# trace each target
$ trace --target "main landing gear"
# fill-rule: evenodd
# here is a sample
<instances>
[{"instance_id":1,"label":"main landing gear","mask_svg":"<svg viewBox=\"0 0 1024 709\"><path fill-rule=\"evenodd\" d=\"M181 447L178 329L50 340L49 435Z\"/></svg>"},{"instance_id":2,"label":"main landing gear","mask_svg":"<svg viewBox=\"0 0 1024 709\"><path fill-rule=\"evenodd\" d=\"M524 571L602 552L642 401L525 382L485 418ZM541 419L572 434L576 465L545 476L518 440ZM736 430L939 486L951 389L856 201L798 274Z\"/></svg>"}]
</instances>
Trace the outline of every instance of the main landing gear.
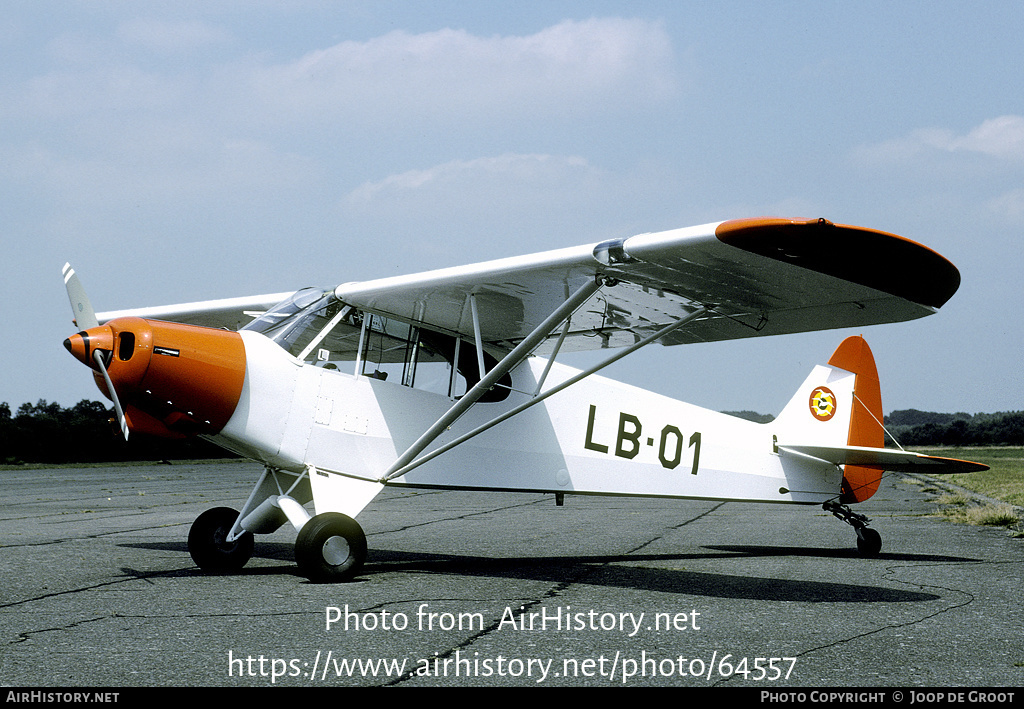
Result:
<instances>
[{"instance_id":1,"label":"main landing gear","mask_svg":"<svg viewBox=\"0 0 1024 709\"><path fill-rule=\"evenodd\" d=\"M843 521L854 527L857 535L857 547L860 554L866 557L876 556L880 552L881 546L881 537L877 531L868 527L870 519L863 515L853 511L846 505L833 501L823 503L823 509Z\"/></svg>"},{"instance_id":2,"label":"main landing gear","mask_svg":"<svg viewBox=\"0 0 1024 709\"><path fill-rule=\"evenodd\" d=\"M295 555L300 571L313 582L324 583L347 581L356 575L364 563L367 552L367 544L364 532L355 520L343 514L335 512L325 512L310 519L299 532L295 545Z\"/></svg>"},{"instance_id":3,"label":"main landing gear","mask_svg":"<svg viewBox=\"0 0 1024 709\"><path fill-rule=\"evenodd\" d=\"M236 529L239 513L231 508L221 507L209 510L198 517L193 524L188 535L188 546L190 554L199 568L210 573L229 573L238 571L247 563L253 552L254 542L253 532L266 533L280 527L285 515L280 508L293 503L288 522L295 513L294 508L303 509L295 500L281 496L265 509L259 508L243 518ZM367 544L364 532L356 521L341 513L327 512L311 517L305 512L295 544L295 557L301 573L315 583L331 583L351 580L361 569L367 556ZM276 515L269 507L276 508Z\"/></svg>"},{"instance_id":4,"label":"main landing gear","mask_svg":"<svg viewBox=\"0 0 1024 709\"><path fill-rule=\"evenodd\" d=\"M202 569L208 571L225 573L237 571L245 565L251 557L254 546L253 534L247 532L228 542L228 537L238 517L238 511L225 507L218 507L206 511L195 520L188 535L188 549L195 563Z\"/></svg>"},{"instance_id":5,"label":"main landing gear","mask_svg":"<svg viewBox=\"0 0 1024 709\"><path fill-rule=\"evenodd\" d=\"M215 573L229 573L239 571L252 556L254 534L270 534L286 524L291 524L298 534L295 544L295 556L300 572L314 583L346 582L356 576L364 564L367 553L366 537L360 525L350 517L338 512L325 512L312 516L303 506L313 500L309 470L300 473L266 467L240 512L226 507L215 508L201 514L192 525L188 538L188 549L196 564L204 571Z\"/></svg>"}]
</instances>

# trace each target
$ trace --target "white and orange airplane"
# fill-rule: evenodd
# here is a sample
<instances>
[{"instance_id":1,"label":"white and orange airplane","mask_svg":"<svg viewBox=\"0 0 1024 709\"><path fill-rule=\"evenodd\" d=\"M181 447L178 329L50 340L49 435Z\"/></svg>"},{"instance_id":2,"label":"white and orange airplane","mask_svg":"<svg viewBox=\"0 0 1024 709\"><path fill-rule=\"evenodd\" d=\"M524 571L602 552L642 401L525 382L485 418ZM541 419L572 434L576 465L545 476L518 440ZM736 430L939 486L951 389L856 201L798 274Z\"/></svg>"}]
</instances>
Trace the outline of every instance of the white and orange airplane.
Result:
<instances>
[{"instance_id":1,"label":"white and orange airplane","mask_svg":"<svg viewBox=\"0 0 1024 709\"><path fill-rule=\"evenodd\" d=\"M253 552L253 534L271 533L289 522L298 532L294 550L300 571L313 581L343 581L359 573L368 547L356 517L386 486L553 493L559 505L567 493L820 505L855 528L861 553L878 554L881 538L850 505L872 497L885 471L968 472L987 466L885 448L879 380L872 354L862 337L846 338L825 365L815 367L774 422L762 424L703 409L596 375L596 371L648 344L676 345L910 320L936 312L959 288L960 274L950 262L925 246L888 233L816 220L761 218L727 221L461 267L321 289L95 314L71 266L63 269L79 332L65 341L66 349L91 368L102 391L112 400L121 429L171 437L200 436L266 466L240 511L215 507L197 518L189 532L188 548L199 568L220 571L242 568ZM581 371L557 362L559 354L586 349L609 350L605 361Z\"/></svg>"}]
</instances>

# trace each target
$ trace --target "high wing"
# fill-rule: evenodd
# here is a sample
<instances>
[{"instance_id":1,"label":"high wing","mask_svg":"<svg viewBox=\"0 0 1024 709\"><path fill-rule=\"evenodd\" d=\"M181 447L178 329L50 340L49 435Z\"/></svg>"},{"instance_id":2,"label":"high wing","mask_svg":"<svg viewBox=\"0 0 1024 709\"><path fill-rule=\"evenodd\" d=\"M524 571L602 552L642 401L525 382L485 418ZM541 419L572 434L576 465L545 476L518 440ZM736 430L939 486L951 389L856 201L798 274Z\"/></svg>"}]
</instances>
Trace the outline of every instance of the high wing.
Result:
<instances>
[{"instance_id":1,"label":"high wing","mask_svg":"<svg viewBox=\"0 0 1024 709\"><path fill-rule=\"evenodd\" d=\"M629 346L675 320L702 308L709 309L698 320L659 339L665 345L714 341L904 321L935 313L959 288L960 274L950 262L925 246L893 234L825 221L757 218L721 222L405 276L342 284L334 290L338 299L356 308L469 338L478 335L491 348L509 351L582 285L600 276L616 286L601 289L573 314L561 350L566 351ZM236 329L292 294L281 293L98 314L101 322L125 315ZM537 352L549 351L557 333L552 333Z\"/></svg>"},{"instance_id":2,"label":"high wing","mask_svg":"<svg viewBox=\"0 0 1024 709\"><path fill-rule=\"evenodd\" d=\"M474 334L473 311L475 307L483 341L509 350L583 283L602 274L618 284L601 290L573 315L563 351L629 346L661 326L705 306L713 312L661 339L665 345L714 341L911 320L936 312L959 288L960 274L948 260L922 245L892 234L817 220L760 218L720 222L590 245L405 276L341 285L334 291L341 300L362 309L470 337Z\"/></svg>"},{"instance_id":3,"label":"high wing","mask_svg":"<svg viewBox=\"0 0 1024 709\"><path fill-rule=\"evenodd\" d=\"M103 312L97 314L97 319L101 324L120 317L130 316L224 329L236 330L247 324L253 319L292 295L292 292L185 303L172 305Z\"/></svg>"}]
</instances>

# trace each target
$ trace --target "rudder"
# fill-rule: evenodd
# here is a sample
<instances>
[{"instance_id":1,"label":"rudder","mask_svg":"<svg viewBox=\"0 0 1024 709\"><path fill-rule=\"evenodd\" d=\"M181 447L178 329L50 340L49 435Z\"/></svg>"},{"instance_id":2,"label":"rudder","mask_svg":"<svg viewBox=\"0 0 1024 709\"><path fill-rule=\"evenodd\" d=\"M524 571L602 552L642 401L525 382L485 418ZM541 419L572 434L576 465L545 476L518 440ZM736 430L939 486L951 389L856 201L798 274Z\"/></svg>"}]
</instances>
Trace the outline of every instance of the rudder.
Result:
<instances>
[{"instance_id":1,"label":"rudder","mask_svg":"<svg viewBox=\"0 0 1024 709\"><path fill-rule=\"evenodd\" d=\"M883 449L885 439L879 377L873 355L866 341L860 336L851 336L842 342L829 360L829 365L856 374L854 387L847 445ZM883 472L877 469L847 464L844 468L841 502L846 504L865 501L877 491Z\"/></svg>"}]
</instances>

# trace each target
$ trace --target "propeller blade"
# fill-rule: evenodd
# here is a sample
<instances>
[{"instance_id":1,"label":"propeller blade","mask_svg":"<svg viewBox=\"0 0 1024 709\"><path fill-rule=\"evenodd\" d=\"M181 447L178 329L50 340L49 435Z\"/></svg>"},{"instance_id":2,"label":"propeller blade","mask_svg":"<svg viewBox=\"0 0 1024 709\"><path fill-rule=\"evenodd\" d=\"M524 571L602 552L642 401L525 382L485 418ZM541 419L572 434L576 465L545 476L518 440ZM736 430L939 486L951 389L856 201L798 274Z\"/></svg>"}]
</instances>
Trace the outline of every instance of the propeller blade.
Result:
<instances>
[{"instance_id":1,"label":"propeller blade","mask_svg":"<svg viewBox=\"0 0 1024 709\"><path fill-rule=\"evenodd\" d=\"M92 306L80 281L70 263L66 263L63 268L64 279L68 295L72 308L76 325L80 331L89 329L99 324Z\"/></svg>"},{"instance_id":2,"label":"propeller blade","mask_svg":"<svg viewBox=\"0 0 1024 709\"><path fill-rule=\"evenodd\" d=\"M105 381L107 389L111 396L119 423L120 428L127 442L129 433L126 417L115 390L111 379L107 371L105 364L103 351L97 349L94 353L94 358Z\"/></svg>"}]
</instances>

